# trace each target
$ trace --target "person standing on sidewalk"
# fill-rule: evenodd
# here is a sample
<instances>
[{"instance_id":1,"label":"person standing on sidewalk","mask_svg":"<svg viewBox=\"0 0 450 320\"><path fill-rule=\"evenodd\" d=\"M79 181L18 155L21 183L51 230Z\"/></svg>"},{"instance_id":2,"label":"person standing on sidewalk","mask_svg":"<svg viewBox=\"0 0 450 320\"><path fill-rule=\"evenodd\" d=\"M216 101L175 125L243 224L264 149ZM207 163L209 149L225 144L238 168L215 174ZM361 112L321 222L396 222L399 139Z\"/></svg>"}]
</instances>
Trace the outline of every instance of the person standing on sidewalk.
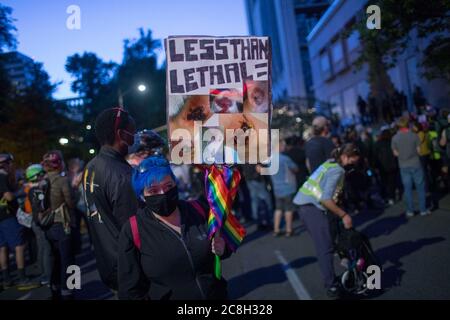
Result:
<instances>
[{"instance_id":1,"label":"person standing on sidewalk","mask_svg":"<svg viewBox=\"0 0 450 320\"><path fill-rule=\"evenodd\" d=\"M304 223L314 243L319 265L324 281L325 288L327 289L327 295L332 298L338 298L340 295L340 286L335 278L334 261L334 236L332 233L330 222L333 215L339 217L346 229L352 228L352 217L337 205L338 198L343 188L344 182L345 166L359 162L360 152L356 146L350 142L340 147L335 149L332 153L332 158L323 163L308 179L302 186L296 195L293 202L300 206L300 216Z\"/></svg>"},{"instance_id":2,"label":"person standing on sidewalk","mask_svg":"<svg viewBox=\"0 0 450 320\"><path fill-rule=\"evenodd\" d=\"M405 190L405 196L407 209L406 214L407 217L414 217L413 192L413 184L415 186L419 196L419 201L420 213L422 216L429 215L431 212L426 207L425 177L419 156L420 150L420 140L417 134L414 133L409 130L409 120L405 117L401 117L397 123L399 129L395 136L392 138L391 146L393 153L398 159L403 187Z\"/></svg>"}]
</instances>

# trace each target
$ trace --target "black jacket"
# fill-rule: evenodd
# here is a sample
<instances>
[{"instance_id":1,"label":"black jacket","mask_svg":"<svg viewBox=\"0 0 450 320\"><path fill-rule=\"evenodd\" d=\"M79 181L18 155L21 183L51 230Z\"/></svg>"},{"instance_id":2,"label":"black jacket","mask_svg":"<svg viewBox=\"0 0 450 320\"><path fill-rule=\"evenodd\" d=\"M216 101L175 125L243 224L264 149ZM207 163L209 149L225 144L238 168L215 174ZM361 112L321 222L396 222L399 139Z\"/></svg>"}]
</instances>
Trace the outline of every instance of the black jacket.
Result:
<instances>
[{"instance_id":1,"label":"black jacket","mask_svg":"<svg viewBox=\"0 0 450 320\"><path fill-rule=\"evenodd\" d=\"M187 202L179 201L179 206L181 217L181 235L160 221L147 209L139 209L137 216L137 222L141 243L140 251L134 244L130 223L125 224L120 236L119 245L119 299L169 299L173 300L210 299L226 299L226 284L225 280L218 281L214 275L214 255L211 251L211 242L207 237L207 220ZM227 249L222 257L223 260L231 254ZM206 204L201 205L207 209Z\"/></svg>"},{"instance_id":2,"label":"black jacket","mask_svg":"<svg viewBox=\"0 0 450 320\"><path fill-rule=\"evenodd\" d=\"M6 220L11 217L15 217L16 212L19 206L16 198L13 201L0 204L0 221ZM11 183L9 176L3 169L0 169L0 198L1 200L5 192L15 192L15 187Z\"/></svg>"},{"instance_id":3,"label":"black jacket","mask_svg":"<svg viewBox=\"0 0 450 320\"><path fill-rule=\"evenodd\" d=\"M117 289L117 255L119 234L123 224L127 221L130 216L136 214L137 210L137 199L131 185L131 167L119 153L110 147L104 146L96 157L88 163L85 172L83 184L85 189L86 199L88 210L88 222L95 253L97 266L102 280L106 285L113 289Z\"/></svg>"}]
</instances>

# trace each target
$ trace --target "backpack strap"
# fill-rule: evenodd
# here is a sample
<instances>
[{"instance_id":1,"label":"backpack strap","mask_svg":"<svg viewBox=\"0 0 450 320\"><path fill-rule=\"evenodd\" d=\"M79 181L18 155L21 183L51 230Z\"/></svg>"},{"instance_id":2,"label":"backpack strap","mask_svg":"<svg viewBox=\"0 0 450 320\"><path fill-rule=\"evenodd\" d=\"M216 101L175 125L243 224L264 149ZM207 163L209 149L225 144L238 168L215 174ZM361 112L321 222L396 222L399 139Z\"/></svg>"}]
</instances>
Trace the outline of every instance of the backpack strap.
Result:
<instances>
[{"instance_id":1,"label":"backpack strap","mask_svg":"<svg viewBox=\"0 0 450 320\"><path fill-rule=\"evenodd\" d=\"M207 219L206 213L204 209L200 204L198 200L191 200L187 202L194 207L195 211L201 215L204 219Z\"/></svg>"},{"instance_id":2,"label":"backpack strap","mask_svg":"<svg viewBox=\"0 0 450 320\"><path fill-rule=\"evenodd\" d=\"M141 247L141 242L140 235L138 229L137 221L137 217L138 216L134 215L129 218L133 240L134 245L136 246L139 251L140 251Z\"/></svg>"}]
</instances>

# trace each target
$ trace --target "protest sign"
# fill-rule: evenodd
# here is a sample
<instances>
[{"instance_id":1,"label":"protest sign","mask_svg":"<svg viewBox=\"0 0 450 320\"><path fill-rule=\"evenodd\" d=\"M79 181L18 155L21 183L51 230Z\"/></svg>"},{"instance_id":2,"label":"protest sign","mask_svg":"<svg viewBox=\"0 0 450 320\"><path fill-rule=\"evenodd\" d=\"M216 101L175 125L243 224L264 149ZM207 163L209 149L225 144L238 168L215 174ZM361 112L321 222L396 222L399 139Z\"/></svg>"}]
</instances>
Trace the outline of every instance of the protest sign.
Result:
<instances>
[{"instance_id":1,"label":"protest sign","mask_svg":"<svg viewBox=\"0 0 450 320\"><path fill-rule=\"evenodd\" d=\"M182 36L173 36L164 40L167 59L167 103L168 135L170 143L170 158L173 163L205 163L209 164L234 163L261 163L266 161L270 155L271 82L271 46L269 37L254 37L248 36L236 37Z\"/></svg>"}]
</instances>

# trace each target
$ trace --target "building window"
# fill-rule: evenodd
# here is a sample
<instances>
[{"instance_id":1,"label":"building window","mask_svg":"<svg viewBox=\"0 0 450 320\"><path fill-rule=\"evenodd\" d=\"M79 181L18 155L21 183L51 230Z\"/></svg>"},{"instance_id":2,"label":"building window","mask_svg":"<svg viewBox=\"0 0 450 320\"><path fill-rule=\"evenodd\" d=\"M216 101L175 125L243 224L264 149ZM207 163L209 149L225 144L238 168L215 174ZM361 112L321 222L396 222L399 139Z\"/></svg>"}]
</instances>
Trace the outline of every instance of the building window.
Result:
<instances>
[{"instance_id":1,"label":"building window","mask_svg":"<svg viewBox=\"0 0 450 320\"><path fill-rule=\"evenodd\" d=\"M318 18L316 17L311 17L306 20L306 24L307 34L309 34L317 23L318 22Z\"/></svg>"},{"instance_id":2,"label":"building window","mask_svg":"<svg viewBox=\"0 0 450 320\"><path fill-rule=\"evenodd\" d=\"M370 91L370 86L368 82L369 81L364 80L360 82L359 82L357 86L357 89L358 95L362 97L367 102Z\"/></svg>"},{"instance_id":3,"label":"building window","mask_svg":"<svg viewBox=\"0 0 450 320\"><path fill-rule=\"evenodd\" d=\"M358 115L357 105L357 101L356 92L354 87L350 87L343 92L343 106L345 110L345 113L347 117L356 116Z\"/></svg>"},{"instance_id":4,"label":"building window","mask_svg":"<svg viewBox=\"0 0 450 320\"><path fill-rule=\"evenodd\" d=\"M329 102L332 106L330 107L332 108L331 111L333 114L338 114L340 118L341 117L343 116L343 111L342 107L341 96L340 94L336 94L329 97Z\"/></svg>"},{"instance_id":5,"label":"building window","mask_svg":"<svg viewBox=\"0 0 450 320\"><path fill-rule=\"evenodd\" d=\"M359 47L359 34L357 30L353 31L347 39L347 46L348 52L351 52Z\"/></svg>"},{"instance_id":6,"label":"building window","mask_svg":"<svg viewBox=\"0 0 450 320\"><path fill-rule=\"evenodd\" d=\"M324 80L328 79L331 75L331 71L329 57L327 51L324 51L320 56L320 61L321 73Z\"/></svg>"},{"instance_id":7,"label":"building window","mask_svg":"<svg viewBox=\"0 0 450 320\"><path fill-rule=\"evenodd\" d=\"M339 40L332 44L331 50L332 54L333 67L336 72L338 72L342 70L344 66L344 57L342 44Z\"/></svg>"}]
</instances>

